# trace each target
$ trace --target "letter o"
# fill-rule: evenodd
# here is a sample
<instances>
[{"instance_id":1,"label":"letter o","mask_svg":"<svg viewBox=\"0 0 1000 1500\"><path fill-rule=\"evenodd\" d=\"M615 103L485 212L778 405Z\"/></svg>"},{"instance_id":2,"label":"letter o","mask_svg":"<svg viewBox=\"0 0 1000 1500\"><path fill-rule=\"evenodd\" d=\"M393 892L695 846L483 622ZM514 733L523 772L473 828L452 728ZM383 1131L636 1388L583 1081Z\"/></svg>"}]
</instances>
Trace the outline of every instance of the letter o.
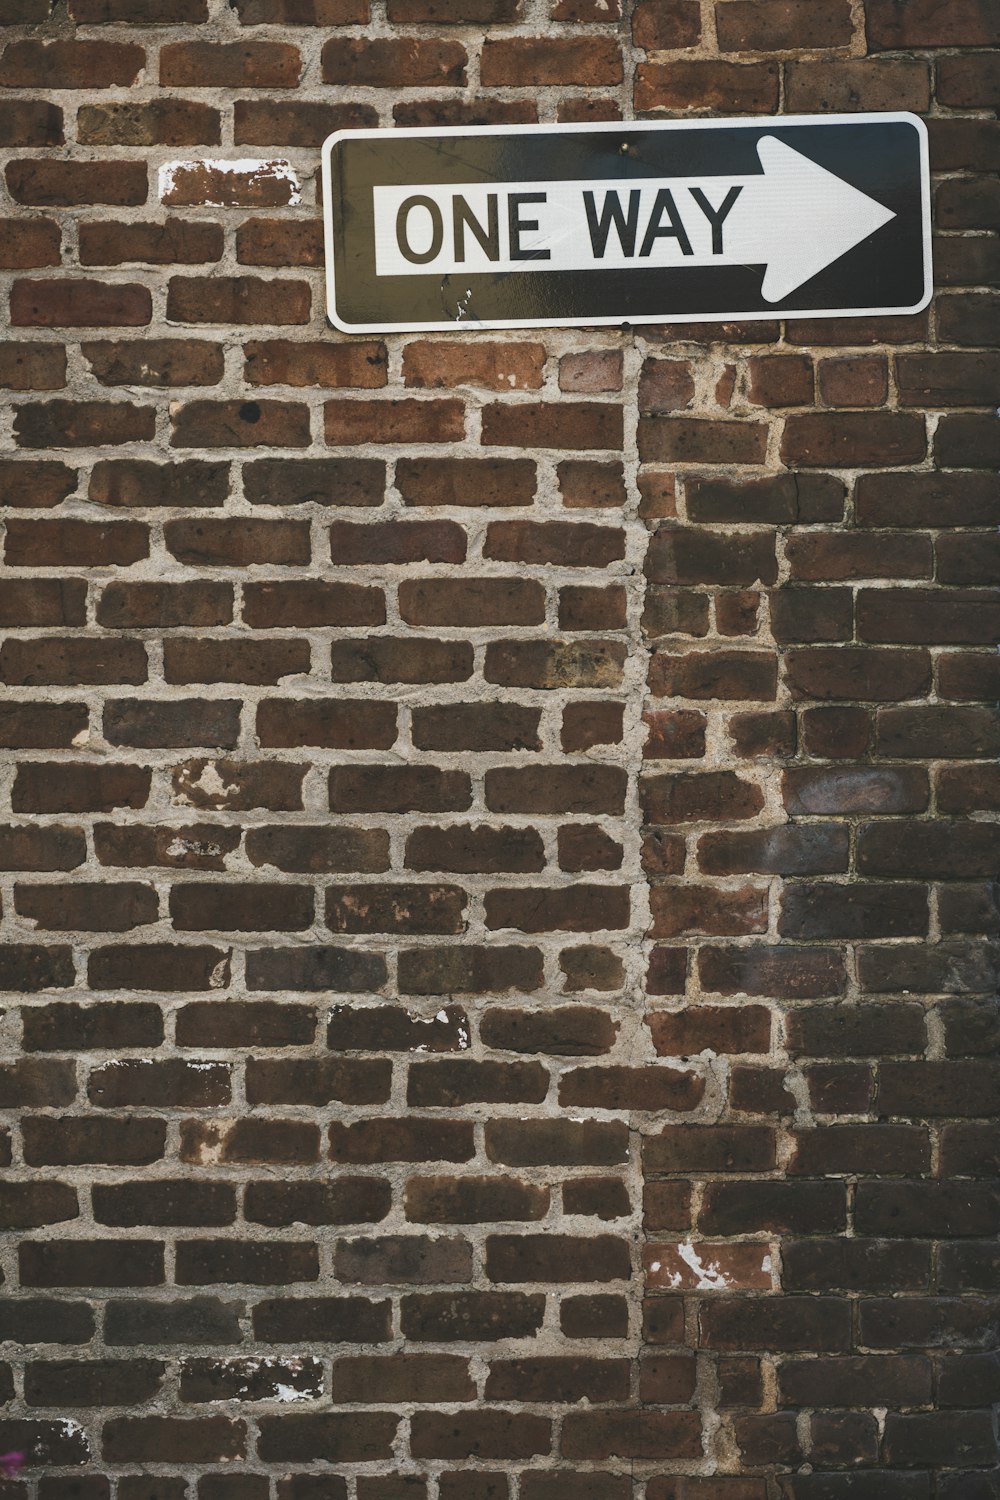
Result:
<instances>
[{"instance_id":1,"label":"letter o","mask_svg":"<svg viewBox=\"0 0 1000 1500\"><path fill-rule=\"evenodd\" d=\"M399 249L402 254L409 262L420 265L428 263L437 257L443 245L444 226L440 208L434 200L424 195L414 195L403 201L398 210L396 218L396 236ZM432 234L430 247L424 253L413 250L408 238L408 217L412 209L418 207L423 207L431 214Z\"/></svg>"}]
</instances>

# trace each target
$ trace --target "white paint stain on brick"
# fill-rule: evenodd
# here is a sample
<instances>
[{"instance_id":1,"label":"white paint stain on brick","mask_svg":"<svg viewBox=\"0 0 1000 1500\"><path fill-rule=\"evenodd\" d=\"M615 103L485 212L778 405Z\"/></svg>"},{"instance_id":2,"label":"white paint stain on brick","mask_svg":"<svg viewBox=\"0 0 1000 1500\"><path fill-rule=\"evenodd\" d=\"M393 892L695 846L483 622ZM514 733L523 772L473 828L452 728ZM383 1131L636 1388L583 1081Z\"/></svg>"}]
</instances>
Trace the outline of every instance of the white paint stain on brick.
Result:
<instances>
[{"instance_id":1,"label":"white paint stain on brick","mask_svg":"<svg viewBox=\"0 0 1000 1500\"><path fill-rule=\"evenodd\" d=\"M679 1258L695 1273L697 1290L724 1290L731 1286L732 1282L720 1269L718 1261L703 1261L691 1242L681 1242L677 1248ZM682 1277L678 1274L672 1279L673 1285L679 1285Z\"/></svg>"},{"instance_id":2,"label":"white paint stain on brick","mask_svg":"<svg viewBox=\"0 0 1000 1500\"><path fill-rule=\"evenodd\" d=\"M208 798L223 798L237 791L236 785L223 780L214 762L207 761L197 779L190 782L191 792L197 792ZM196 805L195 800L182 791L178 793L177 800L192 805Z\"/></svg>"},{"instance_id":3,"label":"white paint stain on brick","mask_svg":"<svg viewBox=\"0 0 1000 1500\"><path fill-rule=\"evenodd\" d=\"M176 192L180 180L186 175L204 174L206 182L226 178L245 178L249 189L266 182L286 182L289 187L288 204L295 205L301 203L301 182L290 162L280 159L239 158L239 159L177 160L160 164L158 194L162 201L166 201ZM231 197L227 194L212 196L209 189L203 202L216 206L232 206Z\"/></svg>"}]
</instances>

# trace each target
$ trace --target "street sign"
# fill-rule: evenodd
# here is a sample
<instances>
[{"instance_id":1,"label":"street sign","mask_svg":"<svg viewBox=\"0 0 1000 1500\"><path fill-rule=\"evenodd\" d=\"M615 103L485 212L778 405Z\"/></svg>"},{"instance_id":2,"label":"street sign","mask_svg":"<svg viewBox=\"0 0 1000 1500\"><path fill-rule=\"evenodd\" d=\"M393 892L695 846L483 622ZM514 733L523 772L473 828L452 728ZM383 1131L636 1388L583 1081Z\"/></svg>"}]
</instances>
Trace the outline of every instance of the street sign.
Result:
<instances>
[{"instance_id":1,"label":"street sign","mask_svg":"<svg viewBox=\"0 0 1000 1500\"><path fill-rule=\"evenodd\" d=\"M908 113L576 125L343 131L332 135L322 147L328 315L345 332L717 321L910 313L924 308L931 296L929 167L925 126Z\"/></svg>"}]
</instances>

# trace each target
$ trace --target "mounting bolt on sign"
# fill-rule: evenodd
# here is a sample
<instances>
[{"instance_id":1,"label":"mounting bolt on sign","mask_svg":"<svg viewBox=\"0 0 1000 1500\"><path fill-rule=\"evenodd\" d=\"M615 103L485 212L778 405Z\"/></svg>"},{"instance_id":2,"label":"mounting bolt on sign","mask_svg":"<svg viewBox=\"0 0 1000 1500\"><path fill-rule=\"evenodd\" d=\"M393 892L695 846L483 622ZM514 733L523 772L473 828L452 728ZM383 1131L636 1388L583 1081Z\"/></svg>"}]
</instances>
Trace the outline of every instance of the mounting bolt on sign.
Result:
<instances>
[{"instance_id":1,"label":"mounting bolt on sign","mask_svg":"<svg viewBox=\"0 0 1000 1500\"><path fill-rule=\"evenodd\" d=\"M913 313L927 305L932 292L929 166L926 128L916 116L904 113L616 124L344 131L332 135L322 147L328 316L336 328L355 332L737 320L783 316L836 317Z\"/></svg>"}]
</instances>

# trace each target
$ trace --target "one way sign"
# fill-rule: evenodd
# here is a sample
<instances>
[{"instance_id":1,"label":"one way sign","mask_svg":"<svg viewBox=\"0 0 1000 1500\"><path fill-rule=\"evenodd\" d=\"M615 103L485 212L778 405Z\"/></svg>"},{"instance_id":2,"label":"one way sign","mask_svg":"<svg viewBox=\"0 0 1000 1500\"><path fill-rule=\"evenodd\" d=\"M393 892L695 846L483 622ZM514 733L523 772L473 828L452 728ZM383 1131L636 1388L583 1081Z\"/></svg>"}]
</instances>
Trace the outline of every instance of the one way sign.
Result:
<instances>
[{"instance_id":1,"label":"one way sign","mask_svg":"<svg viewBox=\"0 0 1000 1500\"><path fill-rule=\"evenodd\" d=\"M887 114L572 126L338 132L326 141L323 154L328 310L332 323L347 332L736 320L785 316L844 316L917 312L931 296L929 172L926 129L915 115Z\"/></svg>"}]
</instances>

